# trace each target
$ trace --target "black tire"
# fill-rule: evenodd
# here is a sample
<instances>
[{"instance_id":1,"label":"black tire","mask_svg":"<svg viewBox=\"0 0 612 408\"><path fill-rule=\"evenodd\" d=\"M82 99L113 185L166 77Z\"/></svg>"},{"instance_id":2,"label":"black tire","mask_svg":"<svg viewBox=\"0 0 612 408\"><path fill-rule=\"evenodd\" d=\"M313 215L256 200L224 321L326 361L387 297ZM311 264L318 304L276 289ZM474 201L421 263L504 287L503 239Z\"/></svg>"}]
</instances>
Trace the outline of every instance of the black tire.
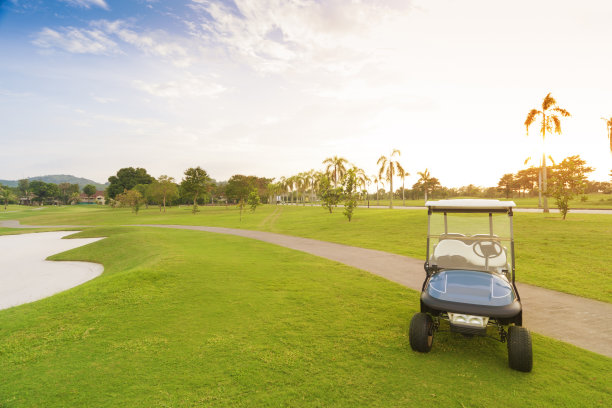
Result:
<instances>
[{"instance_id":1,"label":"black tire","mask_svg":"<svg viewBox=\"0 0 612 408\"><path fill-rule=\"evenodd\" d=\"M431 350L433 343L434 326L431 316L425 313L416 313L411 320L409 331L409 337L411 348L416 351L426 353Z\"/></svg>"},{"instance_id":2,"label":"black tire","mask_svg":"<svg viewBox=\"0 0 612 408\"><path fill-rule=\"evenodd\" d=\"M533 363L532 350L532 344L530 332L526 328L518 326L510 326L508 333L508 359L510 368L524 372L531 372Z\"/></svg>"}]
</instances>

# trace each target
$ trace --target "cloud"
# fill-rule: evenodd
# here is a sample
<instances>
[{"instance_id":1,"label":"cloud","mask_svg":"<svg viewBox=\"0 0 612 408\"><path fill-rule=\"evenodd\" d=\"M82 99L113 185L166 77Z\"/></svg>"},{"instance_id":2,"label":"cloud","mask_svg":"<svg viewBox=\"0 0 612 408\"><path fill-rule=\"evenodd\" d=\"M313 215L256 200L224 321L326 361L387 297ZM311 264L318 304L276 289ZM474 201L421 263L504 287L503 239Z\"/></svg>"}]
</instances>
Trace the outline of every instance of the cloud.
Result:
<instances>
[{"instance_id":1,"label":"cloud","mask_svg":"<svg viewBox=\"0 0 612 408\"><path fill-rule=\"evenodd\" d=\"M57 31L49 28L45 28L38 33L33 43L41 48L50 49L60 49L71 53L82 54L110 55L121 53L118 44L107 36L104 32L96 29L81 29L73 27L62 28Z\"/></svg>"},{"instance_id":2,"label":"cloud","mask_svg":"<svg viewBox=\"0 0 612 408\"><path fill-rule=\"evenodd\" d=\"M170 42L163 39L168 34L162 31L153 31L140 33L130 28L128 24L121 20L110 21L104 20L97 20L89 23L89 28L63 27L56 30L49 28L42 29L37 35L33 43L41 48L50 49L58 49L72 53L104 55L121 54L127 54L126 45L132 46L148 55L161 57L170 61L177 67L188 67L191 63L191 58L187 49L176 42Z\"/></svg>"},{"instance_id":3,"label":"cloud","mask_svg":"<svg viewBox=\"0 0 612 408\"><path fill-rule=\"evenodd\" d=\"M73 6L80 7L88 9L92 7L93 6L102 8L106 10L110 9L108 5L105 0L59 0L61 1L69 4Z\"/></svg>"},{"instance_id":4,"label":"cloud","mask_svg":"<svg viewBox=\"0 0 612 408\"><path fill-rule=\"evenodd\" d=\"M100 20L91 23L93 26L101 29L109 35L115 36L120 40L137 48L149 55L157 56L171 59L176 66L186 67L192 63L186 48L175 42L164 41L163 38L167 37L167 33L160 31L153 31L145 33L141 33L129 28L128 24L121 20L110 21L104 20Z\"/></svg>"},{"instance_id":5,"label":"cloud","mask_svg":"<svg viewBox=\"0 0 612 408\"><path fill-rule=\"evenodd\" d=\"M225 87L215 82L210 78L203 76L198 76L191 74L185 74L181 78L159 83L150 83L140 80L133 81L133 86L138 89L154 96L166 98L174 98L197 97L203 96L212 98L216 97L227 90Z\"/></svg>"},{"instance_id":6,"label":"cloud","mask_svg":"<svg viewBox=\"0 0 612 408\"><path fill-rule=\"evenodd\" d=\"M384 27L407 15L410 3L398 1L381 1L377 2L332 0L324 2L313 0L236 0L233 5L207 0L192 0L191 8L199 15L199 19L185 22L194 36L225 48L232 54L244 60L258 71L279 72L288 70L301 71L314 68L334 72L347 73L356 72L370 60L370 55L378 48L385 45L378 33L387 33Z\"/></svg>"}]
</instances>

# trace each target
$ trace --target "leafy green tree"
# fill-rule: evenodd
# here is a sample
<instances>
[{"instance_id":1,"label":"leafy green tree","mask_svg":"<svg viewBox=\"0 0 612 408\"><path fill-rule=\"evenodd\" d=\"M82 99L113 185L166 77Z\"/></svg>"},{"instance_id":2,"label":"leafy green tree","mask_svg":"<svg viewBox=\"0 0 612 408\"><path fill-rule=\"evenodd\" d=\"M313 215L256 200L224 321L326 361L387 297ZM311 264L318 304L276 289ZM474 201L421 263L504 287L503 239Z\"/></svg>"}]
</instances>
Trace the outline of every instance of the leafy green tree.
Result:
<instances>
[{"instance_id":1,"label":"leafy green tree","mask_svg":"<svg viewBox=\"0 0 612 408\"><path fill-rule=\"evenodd\" d=\"M29 186L30 184L29 179L21 179L19 180L18 181L18 188L22 195L27 196L30 187Z\"/></svg>"},{"instance_id":2,"label":"leafy green tree","mask_svg":"<svg viewBox=\"0 0 612 408\"><path fill-rule=\"evenodd\" d=\"M207 192L211 185L212 180L204 169L199 166L195 168L188 168L184 173L185 176L181 182L181 186L188 196L193 197L193 206L192 213L194 214L199 211L197 205L197 200L200 195Z\"/></svg>"},{"instance_id":3,"label":"leafy green tree","mask_svg":"<svg viewBox=\"0 0 612 408\"><path fill-rule=\"evenodd\" d=\"M320 183L319 189L319 193L321 200L323 204L323 208L326 208L329 212L331 214L333 210L333 207L337 206L342 196L342 187L332 187L328 176L323 176Z\"/></svg>"},{"instance_id":4,"label":"leafy green tree","mask_svg":"<svg viewBox=\"0 0 612 408\"><path fill-rule=\"evenodd\" d=\"M226 190L226 194L229 199L236 203L243 199L245 202L249 195L255 188L254 177L241 175L233 175L227 182Z\"/></svg>"},{"instance_id":5,"label":"leafy green tree","mask_svg":"<svg viewBox=\"0 0 612 408\"><path fill-rule=\"evenodd\" d=\"M4 202L4 209L6 212L9 201L13 201L16 197L9 187L5 187L1 185L0 186L0 196L1 198Z\"/></svg>"},{"instance_id":6,"label":"leafy green tree","mask_svg":"<svg viewBox=\"0 0 612 408\"><path fill-rule=\"evenodd\" d=\"M178 197L178 187L175 182L174 178L166 175L161 175L151 186L151 193L153 197L157 200L160 205L160 213L163 205L164 214L166 211L166 202L174 199Z\"/></svg>"},{"instance_id":7,"label":"leafy green tree","mask_svg":"<svg viewBox=\"0 0 612 408\"><path fill-rule=\"evenodd\" d=\"M502 191L504 191L507 199L509 198L510 194L511 194L515 184L515 179L513 174L511 173L507 173L509 174L504 174L501 178L498 183L498 188Z\"/></svg>"},{"instance_id":8,"label":"leafy green tree","mask_svg":"<svg viewBox=\"0 0 612 408\"><path fill-rule=\"evenodd\" d=\"M127 191L127 190L120 194L116 195L116 201L120 203L121 206L126 207L132 207L132 212L137 215L141 205L143 201L143 198L140 192L134 189Z\"/></svg>"},{"instance_id":9,"label":"leafy green tree","mask_svg":"<svg viewBox=\"0 0 612 408\"><path fill-rule=\"evenodd\" d=\"M80 189L78 184L72 184L67 182L63 182L58 184L58 188L60 193L59 198L64 204L68 204L71 200L71 196L75 193L79 193Z\"/></svg>"},{"instance_id":10,"label":"leafy green tree","mask_svg":"<svg viewBox=\"0 0 612 408\"><path fill-rule=\"evenodd\" d=\"M69 191L71 184L67 182L63 182L58 184L58 187L60 191L60 196L63 203L66 204L68 201L69 195Z\"/></svg>"},{"instance_id":11,"label":"leafy green tree","mask_svg":"<svg viewBox=\"0 0 612 408\"><path fill-rule=\"evenodd\" d=\"M358 182L357 173L355 167L347 171L343 180L343 187L344 209L343 213L347 218L349 222L352 220L354 210L357 205L358 191L357 192Z\"/></svg>"},{"instance_id":12,"label":"leafy green tree","mask_svg":"<svg viewBox=\"0 0 612 408\"><path fill-rule=\"evenodd\" d=\"M562 134L560 117L569 117L570 113L564 109L557 106L557 101L549 94L544 99L541 106L542 110L535 109L531 109L526 118L525 123L527 135L531 126L539 116L541 118L540 125L540 132L544 143L547 133L552 134L554 129L555 134ZM541 165L542 171L542 185L541 192L543 196L543 211L548 214L549 211L547 197L547 177L546 156L543 152Z\"/></svg>"},{"instance_id":13,"label":"leafy green tree","mask_svg":"<svg viewBox=\"0 0 612 408\"><path fill-rule=\"evenodd\" d=\"M253 189L249 195L247 200L247 204L249 205L251 212L254 212L256 209L261 203L260 197L257 191Z\"/></svg>"},{"instance_id":14,"label":"leafy green tree","mask_svg":"<svg viewBox=\"0 0 612 408\"><path fill-rule=\"evenodd\" d=\"M133 189L139 192L142 196L143 200L142 200L145 205L145 208L148 209L148 205L151 200L152 200L153 194L153 185L156 181L154 179L153 183L149 184L137 184Z\"/></svg>"},{"instance_id":15,"label":"leafy green tree","mask_svg":"<svg viewBox=\"0 0 612 408\"><path fill-rule=\"evenodd\" d=\"M35 200L42 204L43 201L50 196L51 191L50 190L50 186L46 183L42 181L38 180L33 180L29 185L30 191L37 196Z\"/></svg>"},{"instance_id":16,"label":"leafy green tree","mask_svg":"<svg viewBox=\"0 0 612 408\"><path fill-rule=\"evenodd\" d=\"M342 157L334 156L333 157L327 158L323 161L323 164L326 165L326 172L329 177L333 178L334 182L334 187L338 187L338 180L341 179L346 171L345 165L349 163L347 159Z\"/></svg>"},{"instance_id":17,"label":"leafy green tree","mask_svg":"<svg viewBox=\"0 0 612 408\"><path fill-rule=\"evenodd\" d=\"M390 184L390 203L389 207L393 209L393 196L394 192L393 187L393 178L395 174L399 171L403 172L404 170L400 164L397 160L393 160L394 155L400 156L401 152L397 149L394 149L388 158L383 155L378 159L377 164L380 166L379 171L379 178L387 180Z\"/></svg>"},{"instance_id":18,"label":"leafy green tree","mask_svg":"<svg viewBox=\"0 0 612 408\"><path fill-rule=\"evenodd\" d=\"M90 197L94 196L97 190L95 186L90 184L83 186L83 193L84 193L88 196L86 197Z\"/></svg>"},{"instance_id":19,"label":"leafy green tree","mask_svg":"<svg viewBox=\"0 0 612 408\"><path fill-rule=\"evenodd\" d=\"M566 158L560 163L553 168L553 173L551 178L552 190L552 196L555 198L557 206L562 214L564 221L569 210L569 201L578 194L582 194L586 185L586 174L595 170L593 168L586 166L586 162L581 159L579 155L575 155Z\"/></svg>"},{"instance_id":20,"label":"leafy green tree","mask_svg":"<svg viewBox=\"0 0 612 408\"><path fill-rule=\"evenodd\" d=\"M151 184L154 180L154 178L148 174L144 168L137 168L129 167L120 169L116 174L116 176L112 176L107 179L110 183L106 190L108 197L114 199L117 195L122 193L126 190L131 190L138 184Z\"/></svg>"},{"instance_id":21,"label":"leafy green tree","mask_svg":"<svg viewBox=\"0 0 612 408\"><path fill-rule=\"evenodd\" d=\"M256 176L233 175L228 181L226 187L226 195L228 199L237 203L240 210L240 221L242 217L242 212L251 193L256 190Z\"/></svg>"}]
</instances>

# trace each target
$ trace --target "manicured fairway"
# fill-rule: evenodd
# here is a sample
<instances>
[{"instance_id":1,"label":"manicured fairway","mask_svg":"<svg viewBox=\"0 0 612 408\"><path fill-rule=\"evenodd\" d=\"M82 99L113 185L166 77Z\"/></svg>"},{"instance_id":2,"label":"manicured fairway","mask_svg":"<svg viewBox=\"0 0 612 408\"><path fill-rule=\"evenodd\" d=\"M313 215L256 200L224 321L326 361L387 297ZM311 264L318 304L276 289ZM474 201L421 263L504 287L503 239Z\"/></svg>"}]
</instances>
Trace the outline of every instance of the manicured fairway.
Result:
<instances>
[{"instance_id":1,"label":"manicured fairway","mask_svg":"<svg viewBox=\"0 0 612 408\"><path fill-rule=\"evenodd\" d=\"M584 209L612 209L612 194L594 193L584 195L586 200L582 199L583 195L577 196L569 202L570 211L577 208ZM507 199L503 198L500 200L510 200L515 202L519 208L538 208L538 196L534 197L513 197ZM370 206L389 206L388 194L384 197L381 195L379 200L374 199L369 202ZM413 200L405 199L405 206L424 206L425 202L423 199ZM557 209L554 198L548 198L549 209ZM401 198L393 200L393 206L401 206L404 204ZM359 205L367 205L368 201L360 201ZM467 198L482 199L482 197L459 197L462 198ZM435 197L431 200L438 200L441 198Z\"/></svg>"},{"instance_id":2,"label":"manicured fairway","mask_svg":"<svg viewBox=\"0 0 612 408\"><path fill-rule=\"evenodd\" d=\"M62 224L97 225L152 224L174 224L220 226L268 231L323 240L385 251L425 259L426 213L422 210L357 209L353 222L348 223L338 208L331 215L319 207L301 206L263 206L254 213L245 213L241 222L236 207L201 207L201 213L192 216L189 208L170 208L165 215L154 208L143 210L136 216L127 209L115 209L91 206L76 207L50 208L34 211L21 207L21 212L0 215L0 219L20 218L23 223L47 225ZM564 222L559 215L515 213L515 232L517 256L517 279L522 282L612 303L612 253L609 249L612 242L612 215L570 214Z\"/></svg>"},{"instance_id":3,"label":"manicured fairway","mask_svg":"<svg viewBox=\"0 0 612 408\"><path fill-rule=\"evenodd\" d=\"M106 268L103 275L79 287L41 301L0 312L0 407L108 406L150 407L233 406L501 406L609 406L612 389L612 360L554 340L534 335L534 372L527 374L508 369L505 345L492 340L441 333L431 353L424 355L411 352L405 332L410 318L418 307L418 293L358 270L298 252L242 238L189 231L107 227L89 230L77 236L108 236L104 240L54 258L102 262Z\"/></svg>"}]
</instances>

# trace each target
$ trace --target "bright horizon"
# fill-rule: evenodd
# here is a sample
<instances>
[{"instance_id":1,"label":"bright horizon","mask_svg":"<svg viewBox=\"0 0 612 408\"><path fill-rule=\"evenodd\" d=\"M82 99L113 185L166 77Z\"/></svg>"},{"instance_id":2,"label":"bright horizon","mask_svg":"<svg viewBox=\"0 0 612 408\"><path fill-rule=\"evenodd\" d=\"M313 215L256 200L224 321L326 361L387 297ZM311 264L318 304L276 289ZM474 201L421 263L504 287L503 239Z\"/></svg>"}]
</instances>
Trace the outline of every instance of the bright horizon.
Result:
<instances>
[{"instance_id":1,"label":"bright horizon","mask_svg":"<svg viewBox=\"0 0 612 408\"><path fill-rule=\"evenodd\" d=\"M425 168L447 188L466 185L495 186L502 175L520 170L527 155L535 157L542 147L537 124L532 127L528 138L523 124L530 109L539 107L548 92L573 116L562 120L563 135L547 135L545 152L557 161L577 153L595 170L588 178L608 182L612 161L603 117L612 117L612 60L608 52L612 31L612 3L605 1L520 1L509 4L481 0L462 2L448 0L359 2L302 0L171 1L67 0L0 0L0 121L0 180L52 174L70 174L104 183L122 167L142 167L155 177L166 174L180 181L186 168L200 166L219 182L237 174L276 178L323 167L324 158L341 155L370 174L377 173L376 160L398 148L402 153L399 160L410 174L405 185L411 187Z\"/></svg>"}]
</instances>

